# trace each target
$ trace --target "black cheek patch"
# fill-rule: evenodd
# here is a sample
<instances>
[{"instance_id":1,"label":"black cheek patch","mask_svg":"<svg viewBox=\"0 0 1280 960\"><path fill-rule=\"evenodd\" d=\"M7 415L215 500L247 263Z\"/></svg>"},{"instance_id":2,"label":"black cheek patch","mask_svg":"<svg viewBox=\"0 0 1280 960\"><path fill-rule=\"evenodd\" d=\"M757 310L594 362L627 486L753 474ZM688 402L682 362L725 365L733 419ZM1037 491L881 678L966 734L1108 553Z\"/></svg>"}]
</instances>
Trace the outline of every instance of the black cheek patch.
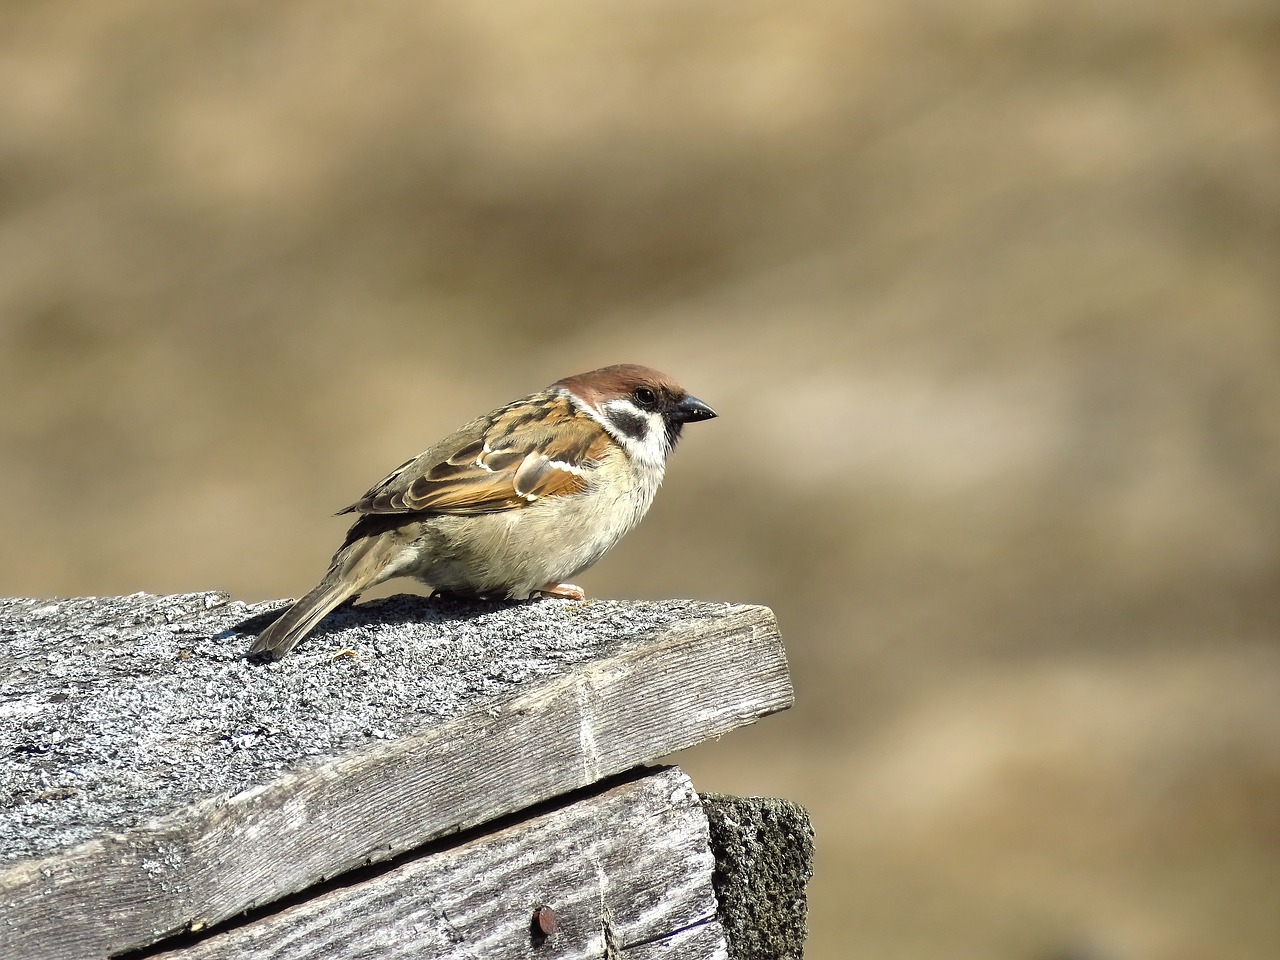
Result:
<instances>
[{"instance_id":1,"label":"black cheek patch","mask_svg":"<svg viewBox=\"0 0 1280 960\"><path fill-rule=\"evenodd\" d=\"M614 407L607 410L605 414L609 420L622 434L636 441L642 441L647 438L649 431L649 424L646 418L642 415L629 410Z\"/></svg>"}]
</instances>

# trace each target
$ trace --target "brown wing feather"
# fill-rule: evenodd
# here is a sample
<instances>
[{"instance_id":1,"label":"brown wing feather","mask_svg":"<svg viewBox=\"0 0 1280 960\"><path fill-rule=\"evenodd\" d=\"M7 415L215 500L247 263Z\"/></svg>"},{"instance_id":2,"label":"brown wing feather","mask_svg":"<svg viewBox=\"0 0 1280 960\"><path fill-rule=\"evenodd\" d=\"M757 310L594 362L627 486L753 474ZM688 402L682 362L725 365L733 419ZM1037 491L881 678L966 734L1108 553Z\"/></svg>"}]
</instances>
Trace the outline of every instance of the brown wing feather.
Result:
<instances>
[{"instance_id":1,"label":"brown wing feather","mask_svg":"<svg viewBox=\"0 0 1280 960\"><path fill-rule=\"evenodd\" d=\"M544 497L575 495L587 490L586 470L603 455L611 440L597 422L578 412L564 395L551 393L534 396L512 404L466 426L390 474L342 513L382 514L393 513L439 513L476 514L518 509Z\"/></svg>"}]
</instances>

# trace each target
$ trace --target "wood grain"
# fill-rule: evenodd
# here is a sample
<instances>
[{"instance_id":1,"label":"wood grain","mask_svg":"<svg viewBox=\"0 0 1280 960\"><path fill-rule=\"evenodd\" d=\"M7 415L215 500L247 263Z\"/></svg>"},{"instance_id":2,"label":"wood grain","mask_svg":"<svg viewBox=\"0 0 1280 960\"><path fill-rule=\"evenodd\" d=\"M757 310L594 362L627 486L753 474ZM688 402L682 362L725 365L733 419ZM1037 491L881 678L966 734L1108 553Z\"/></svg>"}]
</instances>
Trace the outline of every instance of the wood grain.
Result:
<instances>
[{"instance_id":1,"label":"wood grain","mask_svg":"<svg viewBox=\"0 0 1280 960\"><path fill-rule=\"evenodd\" d=\"M726 949L716 914L706 816L691 783L680 770L668 768L445 850L398 865L374 878L332 891L235 930L213 936L198 944L157 955L170 960L232 960L253 955L279 960L353 960L385 958L520 960L553 956L559 960L607 957L607 941L624 957L725 958ZM548 938L537 937L530 924L535 908L545 904L555 911L559 928Z\"/></svg>"},{"instance_id":2,"label":"wood grain","mask_svg":"<svg viewBox=\"0 0 1280 960\"><path fill-rule=\"evenodd\" d=\"M0 957L99 957L145 946L187 928L212 926L247 909L309 887L322 879L411 850L434 838L518 811L720 734L790 705L792 694L782 647L771 612L759 607L716 605L717 613L605 644L609 654L548 677L533 670L516 695L477 700L469 710L441 722L426 718L412 733L266 778L262 784L232 795L199 796L161 818L41 859L20 861L0 872Z\"/></svg>"}]
</instances>

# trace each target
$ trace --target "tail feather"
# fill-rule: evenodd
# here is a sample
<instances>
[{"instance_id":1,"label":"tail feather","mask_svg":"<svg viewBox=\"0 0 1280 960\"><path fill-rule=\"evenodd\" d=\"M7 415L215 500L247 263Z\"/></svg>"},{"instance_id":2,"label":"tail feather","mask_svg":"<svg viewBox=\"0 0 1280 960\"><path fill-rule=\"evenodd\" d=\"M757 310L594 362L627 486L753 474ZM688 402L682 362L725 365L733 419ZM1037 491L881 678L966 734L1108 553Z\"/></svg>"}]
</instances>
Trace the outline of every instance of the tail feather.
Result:
<instances>
[{"instance_id":1,"label":"tail feather","mask_svg":"<svg viewBox=\"0 0 1280 960\"><path fill-rule=\"evenodd\" d=\"M352 585L340 580L333 582L327 577L316 588L298 600L278 619L257 636L249 649L249 655L264 655L277 661L287 655L328 613L357 592Z\"/></svg>"},{"instance_id":2,"label":"tail feather","mask_svg":"<svg viewBox=\"0 0 1280 960\"><path fill-rule=\"evenodd\" d=\"M384 579L388 565L387 548L391 545L380 537L369 537L349 542L339 551L322 581L306 595L298 600L254 640L249 649L249 655L260 655L275 660L282 659L330 612L345 601Z\"/></svg>"}]
</instances>

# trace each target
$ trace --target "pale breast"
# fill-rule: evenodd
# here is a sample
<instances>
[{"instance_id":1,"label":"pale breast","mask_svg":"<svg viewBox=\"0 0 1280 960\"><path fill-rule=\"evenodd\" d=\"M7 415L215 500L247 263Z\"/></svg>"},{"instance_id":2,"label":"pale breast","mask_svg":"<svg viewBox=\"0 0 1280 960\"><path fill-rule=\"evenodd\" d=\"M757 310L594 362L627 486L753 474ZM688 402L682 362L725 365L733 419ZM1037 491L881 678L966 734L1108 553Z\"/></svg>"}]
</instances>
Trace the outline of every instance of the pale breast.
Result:
<instances>
[{"instance_id":1,"label":"pale breast","mask_svg":"<svg viewBox=\"0 0 1280 960\"><path fill-rule=\"evenodd\" d=\"M642 519L652 503L663 474L647 465L638 469L632 460L619 453L601 464L587 491L579 495L543 498L519 509L468 517L440 516L431 524L445 542L412 574L440 590L524 598L547 583L568 581L594 564Z\"/></svg>"}]
</instances>

